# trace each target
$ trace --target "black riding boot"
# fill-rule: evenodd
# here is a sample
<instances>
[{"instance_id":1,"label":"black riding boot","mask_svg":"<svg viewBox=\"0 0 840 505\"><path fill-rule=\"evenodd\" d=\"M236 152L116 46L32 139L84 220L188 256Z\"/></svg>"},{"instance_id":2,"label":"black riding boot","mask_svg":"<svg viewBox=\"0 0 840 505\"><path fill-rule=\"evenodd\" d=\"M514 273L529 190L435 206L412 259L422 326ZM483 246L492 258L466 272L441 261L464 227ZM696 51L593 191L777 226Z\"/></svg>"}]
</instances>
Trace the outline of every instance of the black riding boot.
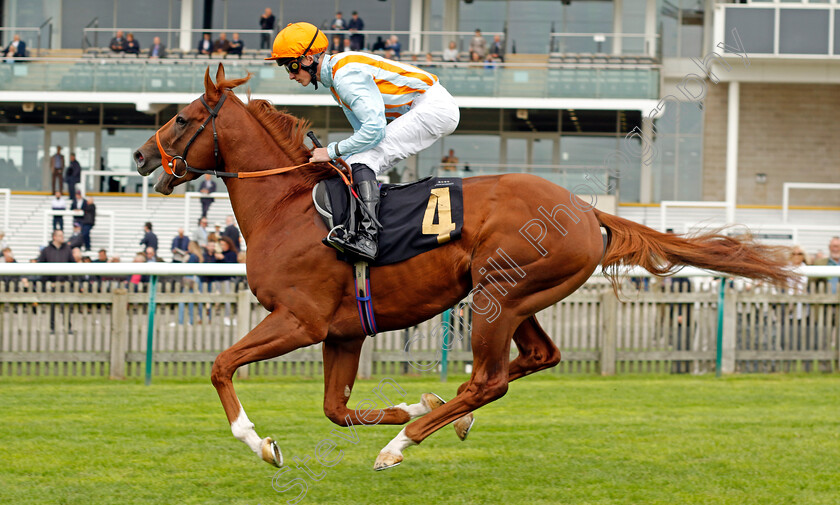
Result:
<instances>
[{"instance_id":1,"label":"black riding boot","mask_svg":"<svg viewBox=\"0 0 840 505\"><path fill-rule=\"evenodd\" d=\"M363 204L368 212L362 211L362 217L355 232L343 245L345 250L371 261L375 260L378 254L378 236L379 232L378 213L380 198L379 186L374 172L364 164L353 164L352 168L355 185Z\"/></svg>"}]
</instances>

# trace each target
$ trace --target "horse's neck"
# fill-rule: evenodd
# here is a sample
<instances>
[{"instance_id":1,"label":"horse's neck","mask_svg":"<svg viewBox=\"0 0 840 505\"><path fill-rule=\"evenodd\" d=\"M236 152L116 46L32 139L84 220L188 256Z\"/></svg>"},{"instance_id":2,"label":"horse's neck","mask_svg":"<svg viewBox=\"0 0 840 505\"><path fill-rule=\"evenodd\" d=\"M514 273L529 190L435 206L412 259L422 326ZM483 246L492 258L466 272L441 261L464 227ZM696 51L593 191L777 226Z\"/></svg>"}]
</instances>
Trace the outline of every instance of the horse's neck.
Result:
<instances>
[{"instance_id":1,"label":"horse's neck","mask_svg":"<svg viewBox=\"0 0 840 505\"><path fill-rule=\"evenodd\" d=\"M242 179L228 178L224 179L240 229L246 241L253 232L266 229L274 222L290 217L303 211L303 207L296 209L301 199L294 193L298 192L302 184L302 178L293 171L286 173L255 178ZM245 142L234 142L226 152L225 163L230 172L252 172L302 164L307 160L292 160L260 126L255 133Z\"/></svg>"}]
</instances>

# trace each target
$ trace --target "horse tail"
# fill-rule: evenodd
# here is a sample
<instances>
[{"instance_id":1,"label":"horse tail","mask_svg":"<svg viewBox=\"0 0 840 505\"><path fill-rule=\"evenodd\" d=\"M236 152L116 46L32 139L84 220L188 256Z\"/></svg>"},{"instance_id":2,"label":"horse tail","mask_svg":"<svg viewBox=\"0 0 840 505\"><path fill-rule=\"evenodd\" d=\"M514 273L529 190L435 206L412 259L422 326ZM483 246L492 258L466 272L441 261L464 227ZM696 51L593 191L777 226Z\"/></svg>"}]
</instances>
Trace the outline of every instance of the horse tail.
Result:
<instances>
[{"instance_id":1,"label":"horse tail","mask_svg":"<svg viewBox=\"0 0 840 505\"><path fill-rule=\"evenodd\" d=\"M732 237L720 234L720 230L689 237L659 232L646 226L595 209L594 213L599 223L607 230L608 240L601 263L606 276L618 294L619 266L640 266L656 275L670 275L687 265L767 282L780 286L786 286L793 274L784 259L784 247L761 245L750 236Z\"/></svg>"}]
</instances>

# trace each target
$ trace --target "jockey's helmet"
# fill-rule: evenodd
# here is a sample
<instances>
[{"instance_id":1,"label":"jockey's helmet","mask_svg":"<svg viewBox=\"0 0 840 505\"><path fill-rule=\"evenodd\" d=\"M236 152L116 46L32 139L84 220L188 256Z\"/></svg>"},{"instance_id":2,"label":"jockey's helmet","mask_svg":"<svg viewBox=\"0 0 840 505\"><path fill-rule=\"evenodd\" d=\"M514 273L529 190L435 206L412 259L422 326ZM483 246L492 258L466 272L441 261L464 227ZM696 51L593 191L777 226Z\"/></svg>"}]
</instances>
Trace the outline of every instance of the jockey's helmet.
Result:
<instances>
[{"instance_id":1,"label":"jockey's helmet","mask_svg":"<svg viewBox=\"0 0 840 505\"><path fill-rule=\"evenodd\" d=\"M284 60L291 61L309 55L316 55L327 50L329 43L326 35L315 26L309 23L303 22L289 24L277 34L274 41L271 56L265 60L279 60L278 65L284 65Z\"/></svg>"}]
</instances>

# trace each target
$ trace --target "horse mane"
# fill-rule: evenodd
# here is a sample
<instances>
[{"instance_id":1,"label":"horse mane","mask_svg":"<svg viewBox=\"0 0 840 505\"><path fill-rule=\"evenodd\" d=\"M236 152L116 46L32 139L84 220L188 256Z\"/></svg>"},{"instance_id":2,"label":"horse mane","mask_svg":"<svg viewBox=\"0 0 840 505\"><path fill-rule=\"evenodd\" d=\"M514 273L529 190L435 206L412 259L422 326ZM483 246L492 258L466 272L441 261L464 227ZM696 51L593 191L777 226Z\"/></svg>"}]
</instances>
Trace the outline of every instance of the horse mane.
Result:
<instances>
[{"instance_id":1,"label":"horse mane","mask_svg":"<svg viewBox=\"0 0 840 505\"><path fill-rule=\"evenodd\" d=\"M245 83L253 76L249 73L245 78L237 79L221 79L216 84L217 90L224 92L229 89L228 99L232 98L241 105L260 123L276 142L278 146L294 164L305 164L311 156L311 151L304 145L304 138L311 125L309 120L296 117L284 111L277 110L269 101L260 99L250 99L250 90L248 94L249 102L245 104L232 92L232 88ZM336 174L329 164L318 163L302 167L295 172L303 178L303 186L311 188L318 182Z\"/></svg>"}]
</instances>

